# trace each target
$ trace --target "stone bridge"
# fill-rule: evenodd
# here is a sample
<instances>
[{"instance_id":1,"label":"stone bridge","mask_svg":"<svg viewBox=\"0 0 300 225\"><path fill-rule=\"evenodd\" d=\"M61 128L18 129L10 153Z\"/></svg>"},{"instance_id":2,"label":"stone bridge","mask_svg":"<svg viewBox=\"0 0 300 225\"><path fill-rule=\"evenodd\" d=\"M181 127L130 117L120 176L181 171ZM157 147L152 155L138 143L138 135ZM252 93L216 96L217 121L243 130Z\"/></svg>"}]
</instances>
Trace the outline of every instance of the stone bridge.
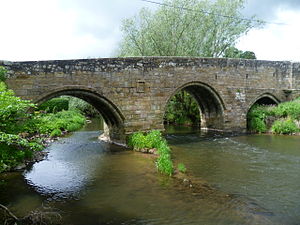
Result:
<instances>
[{"instance_id":1,"label":"stone bridge","mask_svg":"<svg viewBox=\"0 0 300 225\"><path fill-rule=\"evenodd\" d=\"M0 61L0 65L7 67L9 77L7 81L8 87L14 90L16 95L26 99L30 99L37 103L41 103L55 97L63 95L71 95L82 99L90 103L101 113L110 130L110 136L112 140L124 142L126 135L136 131L147 131L153 129L164 130L163 119L167 103L174 94L183 89L193 95L199 104L199 108L201 112L202 127L224 130L246 132L247 123L246 114L254 103L270 104L290 100L300 95L300 63L294 63L286 61L268 61L216 58L161 57L135 57L133 58L111 58L47 61L14 62Z\"/></svg>"}]
</instances>

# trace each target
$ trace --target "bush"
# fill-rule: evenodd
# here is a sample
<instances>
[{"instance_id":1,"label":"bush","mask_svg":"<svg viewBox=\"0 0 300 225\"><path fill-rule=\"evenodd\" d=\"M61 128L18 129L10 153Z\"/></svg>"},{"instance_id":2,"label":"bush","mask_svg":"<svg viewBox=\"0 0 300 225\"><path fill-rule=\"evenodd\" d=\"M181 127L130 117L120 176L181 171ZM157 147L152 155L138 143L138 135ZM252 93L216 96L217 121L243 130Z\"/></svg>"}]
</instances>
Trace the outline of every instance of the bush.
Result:
<instances>
[{"instance_id":1,"label":"bush","mask_svg":"<svg viewBox=\"0 0 300 225\"><path fill-rule=\"evenodd\" d=\"M140 132L137 132L130 136L128 141L128 145L134 149L139 150L145 148L156 148L159 155L159 156L156 162L157 168L160 172L166 174L170 176L173 174L173 164L171 158L171 151L167 143L167 142L162 136L160 131L155 130L153 131L152 131L146 135Z\"/></svg>"},{"instance_id":2,"label":"bush","mask_svg":"<svg viewBox=\"0 0 300 225\"><path fill-rule=\"evenodd\" d=\"M284 118L285 117L291 117L292 119L299 120L300 118L300 100L296 99L296 100L288 102L285 102L280 104L276 107L273 110L274 115L278 117Z\"/></svg>"},{"instance_id":3,"label":"bush","mask_svg":"<svg viewBox=\"0 0 300 225\"><path fill-rule=\"evenodd\" d=\"M186 168L184 164L183 163L179 163L177 167L178 171L182 173L185 173L187 169Z\"/></svg>"},{"instance_id":4,"label":"bush","mask_svg":"<svg viewBox=\"0 0 300 225\"><path fill-rule=\"evenodd\" d=\"M68 99L64 98L59 98L53 99L40 106L40 109L44 109L53 112L60 111L56 113L43 114L38 112L28 113L28 108L35 108L36 105L27 100L23 100L15 96L13 90L8 90L4 82L0 81L0 167L0 172L7 170L15 166L24 160L24 159L32 157L34 151L43 149L40 139L33 136L36 134L47 134L51 136L60 136L63 130L73 131L82 127L85 123L85 117L77 111L63 111L68 108ZM5 80L5 70L0 66L0 80Z\"/></svg>"},{"instance_id":5,"label":"bush","mask_svg":"<svg viewBox=\"0 0 300 225\"><path fill-rule=\"evenodd\" d=\"M251 131L262 132L267 132L266 117L273 116L280 120L275 121L271 127L272 133L285 134L297 132L298 129L296 124L292 121L296 120L300 120L300 99L296 99L289 102L284 102L275 107L254 105L256 106L252 107L247 116L248 123L248 127Z\"/></svg>"},{"instance_id":6,"label":"bush","mask_svg":"<svg viewBox=\"0 0 300 225\"><path fill-rule=\"evenodd\" d=\"M68 110L69 106L69 99L65 97L60 97L58 98L54 98L47 101L38 106L38 110L42 110L51 113L59 112L64 110Z\"/></svg>"},{"instance_id":7,"label":"bush","mask_svg":"<svg viewBox=\"0 0 300 225\"><path fill-rule=\"evenodd\" d=\"M290 119L284 120L280 119L282 120L276 120L272 126L272 132L278 134L289 134L299 132L300 130L297 126L294 121Z\"/></svg>"},{"instance_id":8,"label":"bush","mask_svg":"<svg viewBox=\"0 0 300 225\"><path fill-rule=\"evenodd\" d=\"M39 116L37 124L39 125L37 129L39 133L47 134L51 134L52 131L58 129L63 130L74 131L80 129L85 123L85 117L78 112L76 111L72 111L68 110L70 111L63 111L56 113L52 113L44 114Z\"/></svg>"},{"instance_id":9,"label":"bush","mask_svg":"<svg viewBox=\"0 0 300 225\"><path fill-rule=\"evenodd\" d=\"M31 158L33 153L33 151L40 150L44 147L43 146L35 140L34 140L30 142L26 139L22 138L18 135L3 133L5 132L0 132L0 172L2 172L16 166L25 159L27 158Z\"/></svg>"},{"instance_id":10,"label":"bush","mask_svg":"<svg viewBox=\"0 0 300 225\"><path fill-rule=\"evenodd\" d=\"M20 98L15 96L13 91L12 90L8 90L3 82L0 82L0 131L6 132L9 133L14 133L13 127L14 128L18 127L16 126L18 122L26 119L31 115L25 112L31 107L35 107L36 106L29 101L20 99Z\"/></svg>"},{"instance_id":11,"label":"bush","mask_svg":"<svg viewBox=\"0 0 300 225\"><path fill-rule=\"evenodd\" d=\"M262 133L262 132L266 132L267 130L266 122L265 121L267 117L268 116L272 115L271 107L256 105L254 105L250 110L247 116L248 125L248 129L251 131Z\"/></svg>"},{"instance_id":12,"label":"bush","mask_svg":"<svg viewBox=\"0 0 300 225\"><path fill-rule=\"evenodd\" d=\"M6 79L6 69L4 67L0 66L0 82L4 82Z\"/></svg>"},{"instance_id":13,"label":"bush","mask_svg":"<svg viewBox=\"0 0 300 225\"><path fill-rule=\"evenodd\" d=\"M100 115L98 111L91 105L83 100L75 97L69 97L69 109L75 111L73 110L77 110L81 112L81 114L92 117L96 117Z\"/></svg>"},{"instance_id":14,"label":"bush","mask_svg":"<svg viewBox=\"0 0 300 225\"><path fill-rule=\"evenodd\" d=\"M62 133L60 129L54 129L50 134L51 137L55 137L63 135L62 134Z\"/></svg>"},{"instance_id":15,"label":"bush","mask_svg":"<svg viewBox=\"0 0 300 225\"><path fill-rule=\"evenodd\" d=\"M164 116L164 120L166 123L184 125L199 125L200 123L200 115L199 106L196 100L187 91L181 90L172 97L168 103L166 108L166 112Z\"/></svg>"}]
</instances>

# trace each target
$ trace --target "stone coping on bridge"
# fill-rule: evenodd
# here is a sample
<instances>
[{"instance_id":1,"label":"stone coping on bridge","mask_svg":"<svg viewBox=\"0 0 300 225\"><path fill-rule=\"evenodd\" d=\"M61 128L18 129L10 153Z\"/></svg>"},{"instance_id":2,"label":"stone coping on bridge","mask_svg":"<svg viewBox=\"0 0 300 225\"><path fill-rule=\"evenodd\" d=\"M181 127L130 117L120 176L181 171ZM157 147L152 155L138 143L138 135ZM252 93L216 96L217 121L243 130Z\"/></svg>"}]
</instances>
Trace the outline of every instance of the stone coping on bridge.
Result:
<instances>
[{"instance_id":1,"label":"stone coping on bridge","mask_svg":"<svg viewBox=\"0 0 300 225\"><path fill-rule=\"evenodd\" d=\"M202 63L208 63L212 64L219 63L219 65L224 65L224 62L230 62L229 66L230 65L246 65L251 66L255 65L257 66L261 65L288 64L297 65L297 67L300 67L300 62L296 62L288 60L281 61L273 60L262 60L252 59L230 58L224 58L202 57L175 56L139 56L135 57L110 57L112 58L106 57L102 58L74 59L47 60L40 60L18 61L0 60L0 65L9 66L15 64L33 64L40 63L44 64L45 63L60 64L64 65L67 63L92 62L98 62L121 61L126 62L126 61L131 63L135 61L160 61L175 61L179 63L182 61L186 62L187 61L191 62L194 61L195 63L199 60Z\"/></svg>"}]
</instances>

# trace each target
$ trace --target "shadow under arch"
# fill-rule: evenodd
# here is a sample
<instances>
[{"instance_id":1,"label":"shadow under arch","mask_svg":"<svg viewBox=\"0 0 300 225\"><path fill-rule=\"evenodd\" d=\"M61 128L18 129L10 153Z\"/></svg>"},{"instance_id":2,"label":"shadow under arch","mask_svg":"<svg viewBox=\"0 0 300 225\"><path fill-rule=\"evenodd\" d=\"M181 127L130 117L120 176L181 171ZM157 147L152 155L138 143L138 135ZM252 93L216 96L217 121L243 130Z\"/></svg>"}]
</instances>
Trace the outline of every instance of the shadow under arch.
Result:
<instances>
[{"instance_id":1,"label":"shadow under arch","mask_svg":"<svg viewBox=\"0 0 300 225\"><path fill-rule=\"evenodd\" d=\"M250 104L247 109L247 114L253 106L257 104L260 105L278 105L280 102L281 101L272 94L270 93L265 93L259 96L253 101Z\"/></svg>"},{"instance_id":2,"label":"shadow under arch","mask_svg":"<svg viewBox=\"0 0 300 225\"><path fill-rule=\"evenodd\" d=\"M100 113L103 118L109 129L108 133L107 133L112 141L123 142L124 130L124 117L118 108L109 100L95 91L89 89L77 88L76 87L70 88L66 87L65 89L60 89L54 90L49 93L42 96L34 103L41 104L46 101L56 97L63 96L63 95L76 97L81 99L87 102L93 106Z\"/></svg>"},{"instance_id":3,"label":"shadow under arch","mask_svg":"<svg viewBox=\"0 0 300 225\"><path fill-rule=\"evenodd\" d=\"M164 111L166 114L166 109L172 97L177 93L182 90L187 91L190 95L194 97L199 107L199 111L201 115L201 128L217 129L224 130L224 111L226 108L224 102L221 97L215 89L209 85L205 83L201 82L189 82L177 88L169 97L165 105Z\"/></svg>"}]
</instances>

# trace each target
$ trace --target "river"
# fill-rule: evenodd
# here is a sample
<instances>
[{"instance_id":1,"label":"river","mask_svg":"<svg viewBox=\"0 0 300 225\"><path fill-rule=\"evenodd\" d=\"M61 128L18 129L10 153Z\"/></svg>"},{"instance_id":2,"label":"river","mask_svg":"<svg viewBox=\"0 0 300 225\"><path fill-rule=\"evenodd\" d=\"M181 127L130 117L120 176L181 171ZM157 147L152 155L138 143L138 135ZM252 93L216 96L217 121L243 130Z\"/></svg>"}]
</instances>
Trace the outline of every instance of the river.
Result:
<instances>
[{"instance_id":1,"label":"river","mask_svg":"<svg viewBox=\"0 0 300 225\"><path fill-rule=\"evenodd\" d=\"M43 205L55 210L61 214L63 219L63 224L70 225L123 224L133 225L153 224L200 224L211 225L258 224L272 224L295 225L300 224L300 137L290 136L252 135L233 136L216 133L195 131L189 128L177 129L169 128L166 137L172 148L175 161L183 162L192 176L204 180L221 193L226 193L233 197L225 201L218 199L218 195L197 195L183 188L178 188L178 184L172 179L158 174L152 158L143 154L126 151L121 147L101 142L96 138L101 134L94 122L83 129L59 140L48 147L48 158L35 164L23 172L5 173L0 175L0 203L8 206L17 216L23 216Z\"/></svg>"}]
</instances>

